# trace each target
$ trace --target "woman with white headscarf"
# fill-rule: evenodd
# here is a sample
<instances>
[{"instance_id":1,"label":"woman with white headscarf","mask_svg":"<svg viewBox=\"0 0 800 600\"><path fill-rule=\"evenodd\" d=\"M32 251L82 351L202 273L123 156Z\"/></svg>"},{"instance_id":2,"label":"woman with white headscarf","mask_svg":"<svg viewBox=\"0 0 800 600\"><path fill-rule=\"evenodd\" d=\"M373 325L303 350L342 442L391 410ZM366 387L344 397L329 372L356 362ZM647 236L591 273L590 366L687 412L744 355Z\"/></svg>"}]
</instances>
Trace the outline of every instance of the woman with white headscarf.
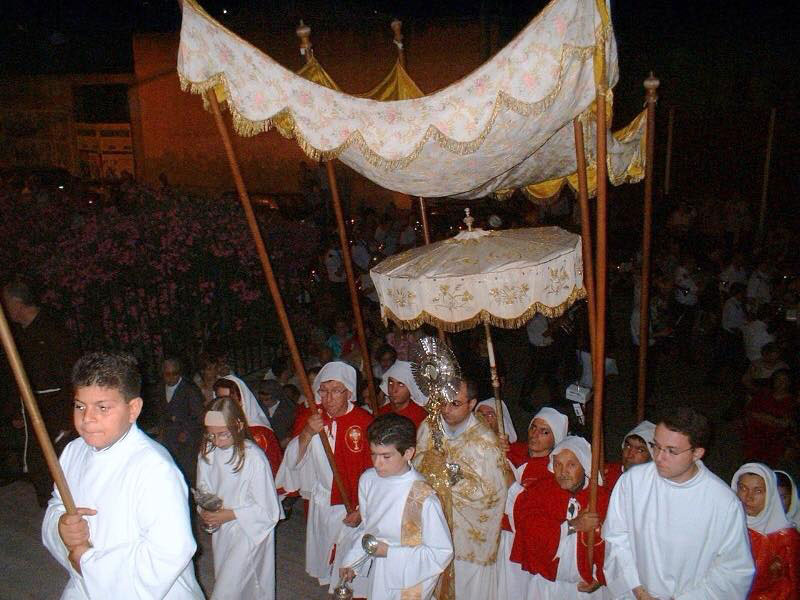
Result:
<instances>
[{"instance_id":1,"label":"woman with white headscarf","mask_svg":"<svg viewBox=\"0 0 800 600\"><path fill-rule=\"evenodd\" d=\"M390 401L378 409L378 415L385 414L392 412L411 419L418 428L428 415L424 407L427 402L427 398L417 385L411 369L411 362L397 360L386 372L380 385L380 389Z\"/></svg>"},{"instance_id":2,"label":"woman with white headscarf","mask_svg":"<svg viewBox=\"0 0 800 600\"><path fill-rule=\"evenodd\" d=\"M476 406L475 411L481 415L493 431L499 433L498 423L496 409L496 398L491 398L480 402ZM504 431L508 439L508 443L513 445L517 440L517 435L507 407L504 401L500 401L502 407Z\"/></svg>"},{"instance_id":3,"label":"woman with white headscarf","mask_svg":"<svg viewBox=\"0 0 800 600\"><path fill-rule=\"evenodd\" d=\"M514 467L515 480L510 486L507 497L505 513L502 524L497 563L498 575L498 598L525 598L525 591L531 584L531 574L522 570L519 563L509 560L514 541L515 531L513 520L515 502L520 493L540 479L549 475L548 469L550 451L566 437L568 430L568 418L554 408L544 407L531 420L528 430L528 442L513 442L507 456Z\"/></svg>"},{"instance_id":4,"label":"woman with white headscarf","mask_svg":"<svg viewBox=\"0 0 800 600\"><path fill-rule=\"evenodd\" d=\"M779 492L781 496L782 503L788 519L800 533L800 499L795 481L787 472L779 470L775 470Z\"/></svg>"},{"instance_id":5,"label":"woman with white headscarf","mask_svg":"<svg viewBox=\"0 0 800 600\"><path fill-rule=\"evenodd\" d=\"M778 492L776 474L766 465L759 463L748 463L739 468L732 479L731 486L743 504L747 517L747 524L756 571L748 598L754 600L766 599L773 600L797 600L800 587L800 536L786 516Z\"/></svg>"}]
</instances>

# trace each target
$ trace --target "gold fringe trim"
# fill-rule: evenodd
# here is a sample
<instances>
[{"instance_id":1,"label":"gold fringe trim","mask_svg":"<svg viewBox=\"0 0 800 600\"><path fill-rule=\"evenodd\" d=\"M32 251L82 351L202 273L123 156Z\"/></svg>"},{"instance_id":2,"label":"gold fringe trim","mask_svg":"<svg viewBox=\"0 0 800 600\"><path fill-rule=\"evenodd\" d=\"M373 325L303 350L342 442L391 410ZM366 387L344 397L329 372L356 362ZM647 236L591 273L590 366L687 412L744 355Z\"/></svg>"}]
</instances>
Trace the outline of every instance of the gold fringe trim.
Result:
<instances>
[{"instance_id":1,"label":"gold fringe trim","mask_svg":"<svg viewBox=\"0 0 800 600\"><path fill-rule=\"evenodd\" d=\"M549 318L554 318L562 315L573 303L586 297L586 288L575 286L565 301L555 307L551 307L539 302L532 304L521 315L511 318L498 317L486 310L482 310L474 316L465 320L453 322L443 320L423 310L417 317L410 319L401 319L388 308L382 305L382 318L385 325L391 320L402 328L411 330L416 329L425 324L450 332L458 332L473 328L483 323L488 323L494 326L509 329L516 329L528 322L535 314L540 313Z\"/></svg>"},{"instance_id":2,"label":"gold fringe trim","mask_svg":"<svg viewBox=\"0 0 800 600\"><path fill-rule=\"evenodd\" d=\"M231 99L230 87L225 72L216 73L202 82L189 81L179 72L181 89L196 94L204 94L210 89L224 90L224 95L236 132L245 137L250 137L274 127L286 138L294 138L300 147L313 161L326 161L336 158L351 147L355 147L373 167L388 171L406 168L418 158L426 144L432 140L451 153L463 156L472 154L480 148L490 133L501 111L509 110L526 117L541 114L553 104L562 87L567 58L577 57L580 61L593 60L597 53L597 39L595 45L579 47L565 45L561 47L557 82L547 95L539 101L529 103L516 99L503 91L499 91L489 120L481 133L471 141L460 142L446 135L431 124L421 139L407 156L397 159L388 159L375 152L369 147L360 131L356 130L340 145L330 150L320 150L311 144L297 126L291 108L285 107L272 116L262 120L252 120L246 117ZM249 46L262 55L268 56L211 18L194 0L184 0L202 16L237 40ZM612 30L609 22L600 27L603 39ZM541 18L548 11L546 7L534 20ZM208 110L207 102L204 97L204 107Z\"/></svg>"}]
</instances>

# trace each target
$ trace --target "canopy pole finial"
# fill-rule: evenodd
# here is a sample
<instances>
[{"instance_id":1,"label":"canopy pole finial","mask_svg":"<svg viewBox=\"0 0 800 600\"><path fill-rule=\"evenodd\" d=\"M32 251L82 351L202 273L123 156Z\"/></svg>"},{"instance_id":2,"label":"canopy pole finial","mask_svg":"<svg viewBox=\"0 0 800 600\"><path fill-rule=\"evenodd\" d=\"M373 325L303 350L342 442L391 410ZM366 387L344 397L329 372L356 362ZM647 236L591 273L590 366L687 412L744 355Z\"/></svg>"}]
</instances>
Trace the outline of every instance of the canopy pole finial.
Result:
<instances>
[{"instance_id":1,"label":"canopy pole finial","mask_svg":"<svg viewBox=\"0 0 800 600\"><path fill-rule=\"evenodd\" d=\"M473 224L475 219L470 215L470 208L465 208L465 211L466 215L463 221L467 226L468 227L468 231L472 231L473 229Z\"/></svg>"},{"instance_id":2,"label":"canopy pole finial","mask_svg":"<svg viewBox=\"0 0 800 600\"><path fill-rule=\"evenodd\" d=\"M401 65L405 67L405 58L403 42L402 25L402 21L395 17L391 22L390 26L394 34L393 42L396 46L398 51L398 60L400 61Z\"/></svg>"},{"instance_id":3,"label":"canopy pole finial","mask_svg":"<svg viewBox=\"0 0 800 600\"><path fill-rule=\"evenodd\" d=\"M306 62L310 62L313 56L313 51L310 39L311 28L305 24L302 18L296 30L296 34L300 39L300 53L306 58Z\"/></svg>"}]
</instances>

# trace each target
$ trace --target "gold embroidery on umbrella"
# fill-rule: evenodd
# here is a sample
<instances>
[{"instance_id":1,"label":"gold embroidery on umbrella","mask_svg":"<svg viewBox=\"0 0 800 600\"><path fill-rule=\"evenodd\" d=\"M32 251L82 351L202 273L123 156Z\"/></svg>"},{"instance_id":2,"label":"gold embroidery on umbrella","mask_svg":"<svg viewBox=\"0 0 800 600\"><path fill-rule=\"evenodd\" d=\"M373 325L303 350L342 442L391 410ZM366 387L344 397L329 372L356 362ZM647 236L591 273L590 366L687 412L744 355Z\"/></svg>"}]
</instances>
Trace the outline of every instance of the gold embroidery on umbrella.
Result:
<instances>
[{"instance_id":1,"label":"gold embroidery on umbrella","mask_svg":"<svg viewBox=\"0 0 800 600\"><path fill-rule=\"evenodd\" d=\"M530 290L529 285L524 283L520 285L505 285L501 288L493 288L490 290L490 294L496 303L510 305L518 303L526 299Z\"/></svg>"},{"instance_id":2,"label":"gold embroidery on umbrella","mask_svg":"<svg viewBox=\"0 0 800 600\"><path fill-rule=\"evenodd\" d=\"M432 304L437 304L452 311L464 307L474 300L473 295L468 290L461 291L461 285L457 285L451 292L451 285L441 285L439 288L440 294L432 299Z\"/></svg>"},{"instance_id":3,"label":"gold embroidery on umbrella","mask_svg":"<svg viewBox=\"0 0 800 600\"><path fill-rule=\"evenodd\" d=\"M397 306L402 307L409 306L416 296L414 292L405 288L389 288L387 292L390 298Z\"/></svg>"},{"instance_id":4,"label":"gold embroidery on umbrella","mask_svg":"<svg viewBox=\"0 0 800 600\"><path fill-rule=\"evenodd\" d=\"M569 286L569 277L564 266L553 268L548 267L549 276L550 280L548 284L545 288L545 291L550 294L557 294L563 290L567 289Z\"/></svg>"}]
</instances>

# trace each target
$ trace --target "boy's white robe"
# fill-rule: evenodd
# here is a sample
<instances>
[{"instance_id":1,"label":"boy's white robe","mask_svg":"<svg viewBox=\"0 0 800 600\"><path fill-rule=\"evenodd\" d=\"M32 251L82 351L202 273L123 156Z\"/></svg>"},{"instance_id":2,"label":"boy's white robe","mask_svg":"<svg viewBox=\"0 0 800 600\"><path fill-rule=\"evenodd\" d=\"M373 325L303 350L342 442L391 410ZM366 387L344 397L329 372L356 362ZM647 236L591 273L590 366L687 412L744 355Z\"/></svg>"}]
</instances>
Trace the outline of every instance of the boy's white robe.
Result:
<instances>
[{"instance_id":1,"label":"boy's white robe","mask_svg":"<svg viewBox=\"0 0 800 600\"><path fill-rule=\"evenodd\" d=\"M245 460L239 473L233 471L236 462L228 462L234 454L233 447L226 449L214 448L208 455L208 463L201 455L198 460L197 483L222 498L224 507L233 510L236 519L223 524L212 536L215 582L212 600L238 600L246 598L257 598L261 600L271 600L275 598L275 551L274 528L283 515L266 455L260 448L250 441L245 440Z\"/></svg>"},{"instance_id":2,"label":"boy's white robe","mask_svg":"<svg viewBox=\"0 0 800 600\"><path fill-rule=\"evenodd\" d=\"M405 546L401 545L403 517L408 496L415 481L424 481L424 477L412 468L404 474L392 477L380 477L374 468L364 472L359 481L359 503L362 520L355 543L350 546L342 561L344 567L351 565L364 555L360 540L364 534L369 533L390 546L386 557L374 558L358 571L364 573L369 571L369 590L367 596L368 600L400 600L403 591L418 584L422 585L420 600L431 598L439 576L451 561L453 554L453 548L449 529L437 496L433 493L424 501L421 512L422 542L419 546Z\"/></svg>"},{"instance_id":3,"label":"boy's white robe","mask_svg":"<svg viewBox=\"0 0 800 600\"><path fill-rule=\"evenodd\" d=\"M729 487L703 465L702 461L696 461L699 470L693 478L683 483L675 483L658 475L654 461L623 472L613 490L607 515L602 531L606 546L604 569L608 587L612 598L634 599L631 590L642 584L653 597L680 600L743 600L747 597L754 573L754 566L750 548L745 515L739 500Z\"/></svg>"},{"instance_id":4,"label":"boy's white robe","mask_svg":"<svg viewBox=\"0 0 800 600\"><path fill-rule=\"evenodd\" d=\"M59 492L55 490L46 510L42 530L43 543L60 564L68 570L70 579L62 595L62 600L132 600L136 599L201 600L204 596L195 578L192 557L196 549L190 523L187 488L182 475L165 449L147 436L134 424L125 436L106 449L97 452L80 438L67 445L59 460L77 507L96 509L97 515L84 517L89 525L91 548L84 553L80 561L82 576L73 569L67 557L68 553L58 533L58 520L65 511Z\"/></svg>"}]
</instances>

